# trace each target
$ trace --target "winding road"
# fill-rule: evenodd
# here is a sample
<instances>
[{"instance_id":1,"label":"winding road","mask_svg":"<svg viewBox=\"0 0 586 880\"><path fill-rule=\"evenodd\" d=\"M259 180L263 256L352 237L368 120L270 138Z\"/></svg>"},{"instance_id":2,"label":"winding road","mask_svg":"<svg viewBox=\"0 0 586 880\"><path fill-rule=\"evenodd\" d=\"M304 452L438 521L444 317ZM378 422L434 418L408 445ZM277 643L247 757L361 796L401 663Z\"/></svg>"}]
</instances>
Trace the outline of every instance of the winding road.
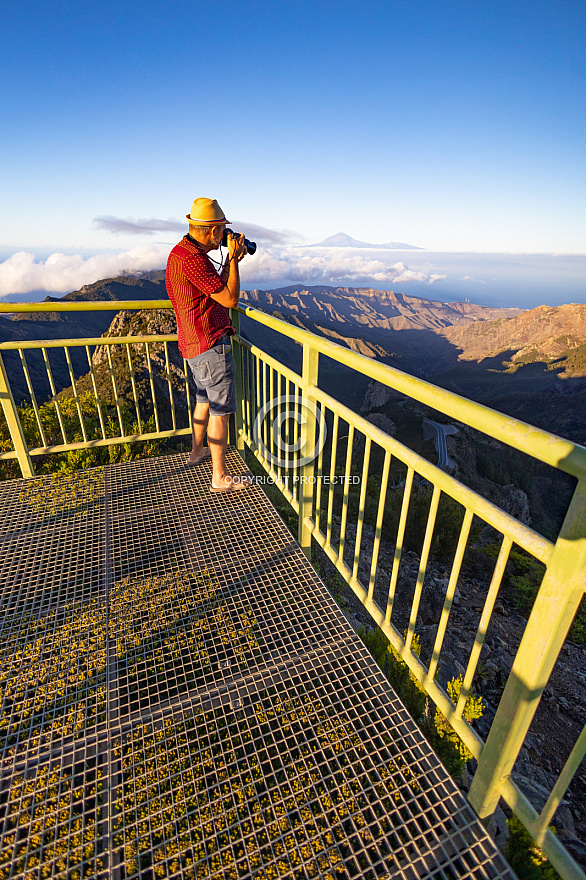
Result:
<instances>
[{"instance_id":1,"label":"winding road","mask_svg":"<svg viewBox=\"0 0 586 880\"><path fill-rule=\"evenodd\" d=\"M451 470L457 465L450 457L448 452L446 440L446 435L444 431L444 425L425 418L422 420L429 425L432 426L435 432L435 443L438 454L438 467Z\"/></svg>"}]
</instances>

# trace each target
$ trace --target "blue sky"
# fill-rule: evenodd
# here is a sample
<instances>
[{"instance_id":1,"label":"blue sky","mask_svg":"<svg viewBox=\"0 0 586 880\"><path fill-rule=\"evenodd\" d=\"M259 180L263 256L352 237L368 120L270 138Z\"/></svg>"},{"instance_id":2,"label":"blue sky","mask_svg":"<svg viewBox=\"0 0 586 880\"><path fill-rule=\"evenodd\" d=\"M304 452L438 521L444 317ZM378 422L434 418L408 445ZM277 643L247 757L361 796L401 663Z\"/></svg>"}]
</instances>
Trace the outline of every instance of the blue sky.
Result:
<instances>
[{"instance_id":1,"label":"blue sky","mask_svg":"<svg viewBox=\"0 0 586 880\"><path fill-rule=\"evenodd\" d=\"M425 0L418 2L223 2L217 5L179 2L24 2L5 7L0 38L1 114L6 134L0 144L1 189L0 260L21 249L44 259L51 251L73 254L163 250L180 236L171 227L146 234L115 234L116 221L173 221L180 225L195 195L214 196L242 228L252 224L267 247L305 245L340 231L369 242L403 241L435 251L586 254L586 7L582 0L501 2Z\"/></svg>"}]
</instances>

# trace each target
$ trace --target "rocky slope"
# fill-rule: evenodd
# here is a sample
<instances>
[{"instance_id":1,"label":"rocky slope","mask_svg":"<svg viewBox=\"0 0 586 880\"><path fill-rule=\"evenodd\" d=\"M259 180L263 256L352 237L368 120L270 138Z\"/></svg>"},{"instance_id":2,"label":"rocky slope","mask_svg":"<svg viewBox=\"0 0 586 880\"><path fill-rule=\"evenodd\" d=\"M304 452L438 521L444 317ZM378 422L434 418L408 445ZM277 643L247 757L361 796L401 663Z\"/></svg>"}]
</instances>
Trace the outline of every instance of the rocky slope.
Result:
<instances>
[{"instance_id":1,"label":"rocky slope","mask_svg":"<svg viewBox=\"0 0 586 880\"><path fill-rule=\"evenodd\" d=\"M557 307L542 306L511 317L460 326L453 326L437 331L461 350L459 357L460 361L478 361L504 354L511 367L540 360L546 363L556 362L564 371L573 375L586 375L586 348L579 350L586 345L586 304L570 304Z\"/></svg>"}]
</instances>

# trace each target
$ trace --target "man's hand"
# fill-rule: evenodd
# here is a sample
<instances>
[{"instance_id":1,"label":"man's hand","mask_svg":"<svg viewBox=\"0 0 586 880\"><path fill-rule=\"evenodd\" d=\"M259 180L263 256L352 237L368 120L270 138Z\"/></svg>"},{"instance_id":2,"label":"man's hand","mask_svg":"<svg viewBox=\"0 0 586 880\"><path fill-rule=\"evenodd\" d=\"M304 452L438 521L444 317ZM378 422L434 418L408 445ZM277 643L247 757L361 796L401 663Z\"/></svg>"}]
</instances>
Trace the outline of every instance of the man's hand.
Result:
<instances>
[{"instance_id":1,"label":"man's hand","mask_svg":"<svg viewBox=\"0 0 586 880\"><path fill-rule=\"evenodd\" d=\"M236 235L229 233L227 237L228 259L221 273L221 279L224 285L222 289L215 294L211 294L211 298L219 302L227 308L235 308L238 304L240 292L239 262L247 252L244 242L244 234Z\"/></svg>"},{"instance_id":2,"label":"man's hand","mask_svg":"<svg viewBox=\"0 0 586 880\"><path fill-rule=\"evenodd\" d=\"M247 250L244 244L244 234L235 235L228 233L227 240L228 253L230 261L236 259L240 262L247 253Z\"/></svg>"}]
</instances>

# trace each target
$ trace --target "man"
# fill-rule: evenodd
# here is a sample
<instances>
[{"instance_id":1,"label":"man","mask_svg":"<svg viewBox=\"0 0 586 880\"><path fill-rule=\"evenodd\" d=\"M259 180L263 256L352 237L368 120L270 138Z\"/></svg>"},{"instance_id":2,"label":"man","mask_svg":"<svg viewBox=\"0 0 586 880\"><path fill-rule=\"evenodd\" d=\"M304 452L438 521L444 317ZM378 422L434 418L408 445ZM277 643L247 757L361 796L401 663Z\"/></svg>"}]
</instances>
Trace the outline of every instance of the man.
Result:
<instances>
[{"instance_id":1,"label":"man","mask_svg":"<svg viewBox=\"0 0 586 880\"><path fill-rule=\"evenodd\" d=\"M238 305L240 292L239 262L247 252L242 236L228 235L228 260L219 275L207 254L219 248L228 222L216 199L198 198L193 201L191 214L186 215L190 231L173 249L168 258L166 274L166 288L177 319L179 349L191 368L197 389L192 426L192 450L187 465L196 465L211 455L212 465L211 491L224 493L243 490L251 485L250 479L234 476L227 471L226 455L230 414L236 412L235 366L230 340L234 332L230 321L228 309ZM206 430L209 449L203 446Z\"/></svg>"}]
</instances>

